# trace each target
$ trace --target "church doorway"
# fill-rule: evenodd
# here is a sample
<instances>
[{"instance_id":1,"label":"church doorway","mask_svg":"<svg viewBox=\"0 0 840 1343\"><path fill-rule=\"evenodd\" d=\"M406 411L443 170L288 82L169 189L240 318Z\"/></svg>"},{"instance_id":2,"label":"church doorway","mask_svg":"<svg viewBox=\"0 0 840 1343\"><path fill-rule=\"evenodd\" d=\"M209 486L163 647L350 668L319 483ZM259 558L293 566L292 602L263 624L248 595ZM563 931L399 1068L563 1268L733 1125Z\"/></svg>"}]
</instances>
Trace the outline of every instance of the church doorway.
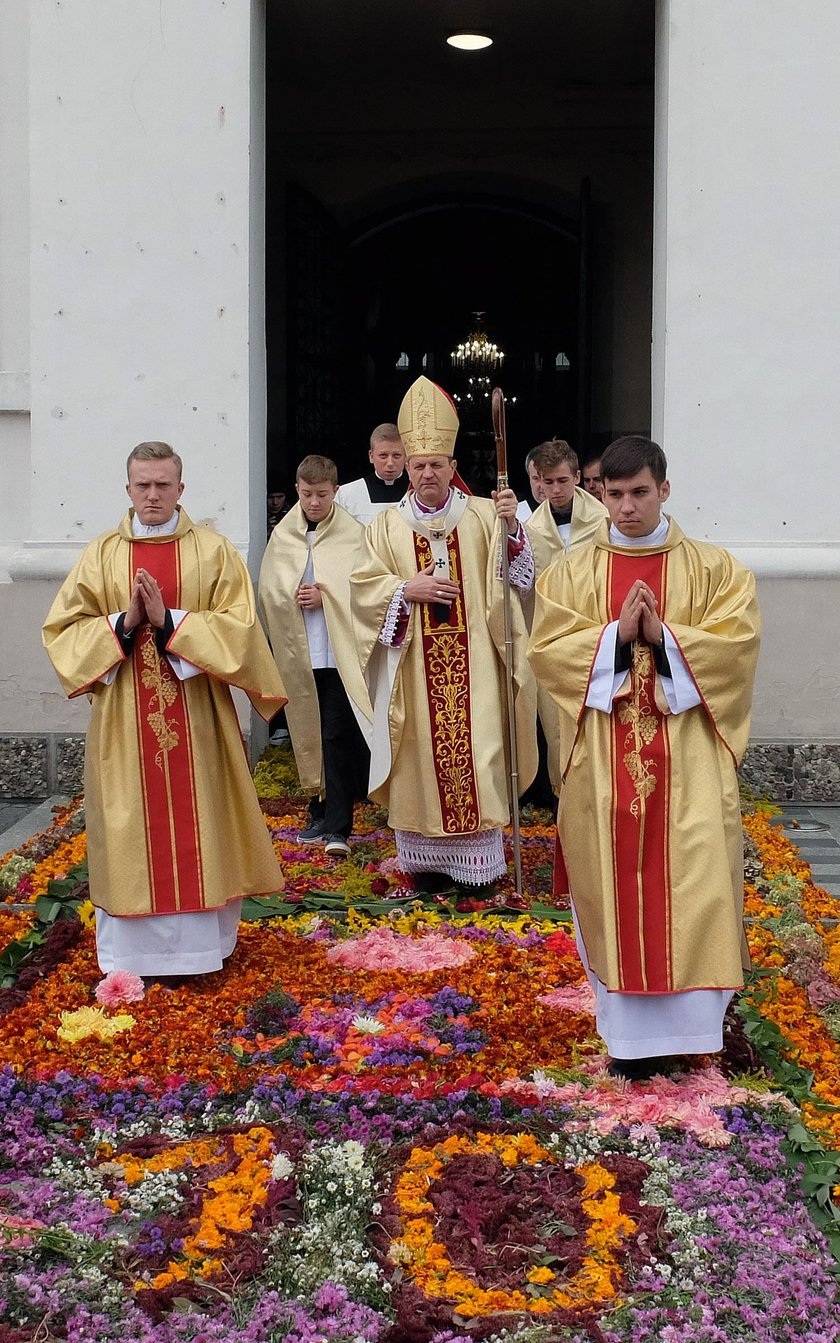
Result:
<instances>
[{"instance_id":1,"label":"church doorway","mask_svg":"<svg viewBox=\"0 0 840 1343\"><path fill-rule=\"evenodd\" d=\"M350 384L359 388L351 419L354 442L363 443L371 418L394 418L405 390L422 372L439 383L455 398L461 422L458 445L460 472L474 490L485 493L494 485L495 453L490 407L491 386L502 385L508 401L508 431L512 444L532 446L547 437L587 438L589 360L586 277L581 268L586 241L580 222L526 208L520 201L463 194L455 198L425 199L421 207L366 226L350 247L350 311L355 330ZM471 338L498 349L498 357L458 358L457 349ZM511 461L517 485L524 483Z\"/></svg>"},{"instance_id":2,"label":"church doorway","mask_svg":"<svg viewBox=\"0 0 840 1343\"><path fill-rule=\"evenodd\" d=\"M545 437L564 436L587 458L619 431L648 429L652 226L653 0L573 0L560 11L550 0L524 0L516 7L492 6L494 46L484 53L454 52L444 41L451 16L445 3L407 7L372 0L364 6L337 5L326 0L269 0L267 59L267 291L269 478L292 480L294 463L311 450L335 456L343 479L362 473L372 425L395 418L405 388L423 371L457 398L462 425L458 448L465 476L482 493L494 483L488 387L497 382L506 390L513 484L522 489L524 453ZM451 353L478 326L505 354L498 367L459 367ZM486 4L473 3L469 15L477 25Z\"/></svg>"}]
</instances>

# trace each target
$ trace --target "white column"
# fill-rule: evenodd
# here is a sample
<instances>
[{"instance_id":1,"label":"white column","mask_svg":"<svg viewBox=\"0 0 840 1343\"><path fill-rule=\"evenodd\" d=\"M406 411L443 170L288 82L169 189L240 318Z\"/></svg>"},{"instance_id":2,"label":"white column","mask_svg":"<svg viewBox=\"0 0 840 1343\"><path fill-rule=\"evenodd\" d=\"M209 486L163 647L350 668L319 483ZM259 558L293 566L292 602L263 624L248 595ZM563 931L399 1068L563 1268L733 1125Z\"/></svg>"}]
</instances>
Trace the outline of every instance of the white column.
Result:
<instances>
[{"instance_id":1,"label":"white column","mask_svg":"<svg viewBox=\"0 0 840 1343\"><path fill-rule=\"evenodd\" d=\"M68 5L32 0L30 78L32 365L32 530L13 575L59 572L73 549L116 522L125 506L125 456L135 443L149 438L170 441L184 459L185 505L195 519L208 519L245 551L250 535L250 493L264 473L264 376L262 228L262 163L263 64L252 56L252 28L260 43L260 5L183 0L80 0Z\"/></svg>"},{"instance_id":2,"label":"white column","mask_svg":"<svg viewBox=\"0 0 840 1343\"><path fill-rule=\"evenodd\" d=\"M17 541L29 535L29 207L28 60L27 14L25 5L0 5L0 297L0 462L3 468L0 489L0 584L3 580L5 564Z\"/></svg>"},{"instance_id":3,"label":"white column","mask_svg":"<svg viewBox=\"0 0 840 1343\"><path fill-rule=\"evenodd\" d=\"M262 0L71 0L31 0L3 8L0 25L0 286L0 448L7 491L0 489L0 626L10 634L0 647L0 732L59 733L83 728L87 704L66 702L40 645L40 626L58 584L88 540L117 523L125 508L125 456L142 439L170 441L184 459L185 506L193 519L210 521L258 565L265 539L264 159L264 17Z\"/></svg>"},{"instance_id":4,"label":"white column","mask_svg":"<svg viewBox=\"0 0 840 1343\"><path fill-rule=\"evenodd\" d=\"M693 535L726 545L763 575L840 575L840 530L837 519L837 374L840 367L840 250L836 223L840 215L840 154L837 52L840 48L840 7L828 0L795 6L780 0L659 0L657 44L653 369L653 426L670 459L674 512Z\"/></svg>"}]
</instances>

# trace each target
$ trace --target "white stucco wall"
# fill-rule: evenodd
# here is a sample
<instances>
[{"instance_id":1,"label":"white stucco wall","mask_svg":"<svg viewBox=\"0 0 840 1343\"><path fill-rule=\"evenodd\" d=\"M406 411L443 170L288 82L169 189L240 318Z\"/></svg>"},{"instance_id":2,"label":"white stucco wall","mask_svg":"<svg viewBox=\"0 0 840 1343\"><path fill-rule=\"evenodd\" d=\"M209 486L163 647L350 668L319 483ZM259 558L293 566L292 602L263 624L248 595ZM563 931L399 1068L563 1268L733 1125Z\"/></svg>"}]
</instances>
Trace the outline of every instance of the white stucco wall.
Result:
<instances>
[{"instance_id":1,"label":"white stucco wall","mask_svg":"<svg viewBox=\"0 0 840 1343\"><path fill-rule=\"evenodd\" d=\"M667 451L675 493L691 503L680 515L692 534L727 545L764 574L840 574L840 525L838 521L835 387L840 358L837 297L840 292L840 140L834 132L840 116L837 53L840 48L840 8L829 0L794 7L780 0L659 0L657 59L653 404L654 433Z\"/></svg>"},{"instance_id":2,"label":"white stucco wall","mask_svg":"<svg viewBox=\"0 0 840 1343\"><path fill-rule=\"evenodd\" d=\"M251 406L261 403L264 351L252 342L251 311L264 309L261 258L252 258L251 215L261 212L262 153L259 145L253 182L250 149L252 115L260 125L261 92L252 88L250 5L206 0L113 0L104 8L93 0L64 5L32 0L30 32L32 471L33 508L30 542L41 548L85 541L113 523L124 507L124 458L135 442L155 437L171 441L185 459L186 505L193 516L210 519L244 549L249 539L249 460L265 450Z\"/></svg>"},{"instance_id":3,"label":"white stucco wall","mask_svg":"<svg viewBox=\"0 0 840 1343\"><path fill-rule=\"evenodd\" d=\"M2 578L4 555L12 543L28 537L30 521L29 502L29 203L28 52L27 7L23 4L0 5L0 474L0 582Z\"/></svg>"},{"instance_id":4,"label":"white stucco wall","mask_svg":"<svg viewBox=\"0 0 840 1343\"><path fill-rule=\"evenodd\" d=\"M0 732L78 730L86 720L86 705L67 704L39 646L39 630L52 594L85 542L115 523L125 509L125 457L136 442L155 437L170 441L185 459L185 506L195 519L208 520L248 554L252 535L257 563L264 541L265 385L263 213L264 27L261 0L113 0L105 7L96 0L16 0L0 8L0 449L4 487L0 492L0 623L8 636L0 644Z\"/></svg>"}]
</instances>

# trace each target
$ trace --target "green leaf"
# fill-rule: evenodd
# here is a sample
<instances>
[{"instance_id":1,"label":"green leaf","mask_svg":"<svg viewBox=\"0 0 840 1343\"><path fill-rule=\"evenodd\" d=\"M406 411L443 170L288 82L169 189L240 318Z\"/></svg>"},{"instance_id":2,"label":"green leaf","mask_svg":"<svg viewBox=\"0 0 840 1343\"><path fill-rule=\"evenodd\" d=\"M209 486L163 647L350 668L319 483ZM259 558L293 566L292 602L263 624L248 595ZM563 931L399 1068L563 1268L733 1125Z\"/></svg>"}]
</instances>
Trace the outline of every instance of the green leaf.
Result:
<instances>
[{"instance_id":1,"label":"green leaf","mask_svg":"<svg viewBox=\"0 0 840 1343\"><path fill-rule=\"evenodd\" d=\"M255 921L266 918L271 918L286 914L290 915L298 910L299 906L290 903L280 897L274 896L266 896L262 897L248 897L243 900L240 918L245 921Z\"/></svg>"},{"instance_id":2,"label":"green leaf","mask_svg":"<svg viewBox=\"0 0 840 1343\"><path fill-rule=\"evenodd\" d=\"M40 896L35 903L36 916L43 923L52 923L58 918L62 910L62 904L60 900L51 899L49 896Z\"/></svg>"},{"instance_id":3,"label":"green leaf","mask_svg":"<svg viewBox=\"0 0 840 1343\"><path fill-rule=\"evenodd\" d=\"M538 901L533 901L528 912L534 919L547 920L572 924L572 915L570 910L560 909L555 906Z\"/></svg>"}]
</instances>

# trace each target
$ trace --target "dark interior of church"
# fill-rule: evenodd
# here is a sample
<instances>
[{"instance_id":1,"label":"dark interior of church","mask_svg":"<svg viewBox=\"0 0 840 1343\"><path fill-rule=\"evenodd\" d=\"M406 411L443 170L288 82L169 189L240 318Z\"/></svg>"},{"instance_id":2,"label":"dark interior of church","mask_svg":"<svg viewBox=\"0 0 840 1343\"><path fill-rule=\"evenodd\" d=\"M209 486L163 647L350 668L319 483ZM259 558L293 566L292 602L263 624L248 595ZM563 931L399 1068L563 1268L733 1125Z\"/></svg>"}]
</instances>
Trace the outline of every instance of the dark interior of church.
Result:
<instances>
[{"instance_id":1,"label":"dark interior of church","mask_svg":"<svg viewBox=\"0 0 840 1343\"><path fill-rule=\"evenodd\" d=\"M269 480L292 483L295 462L312 450L335 457L342 480L364 472L369 431L379 422L395 420L405 388L423 372L455 397L461 421L457 453L464 477L480 493L493 488L495 468L489 390L499 384L507 397L512 484L522 492L524 453L546 437L566 437L585 460L619 432L648 430L653 118L653 2L521 0L515 7L493 0L394 6L379 0L340 6L325 0L273 0L268 11L266 211ZM454 49L445 39L458 29L488 34L493 44L477 52ZM498 351L453 360L458 344L477 334Z\"/></svg>"}]
</instances>

